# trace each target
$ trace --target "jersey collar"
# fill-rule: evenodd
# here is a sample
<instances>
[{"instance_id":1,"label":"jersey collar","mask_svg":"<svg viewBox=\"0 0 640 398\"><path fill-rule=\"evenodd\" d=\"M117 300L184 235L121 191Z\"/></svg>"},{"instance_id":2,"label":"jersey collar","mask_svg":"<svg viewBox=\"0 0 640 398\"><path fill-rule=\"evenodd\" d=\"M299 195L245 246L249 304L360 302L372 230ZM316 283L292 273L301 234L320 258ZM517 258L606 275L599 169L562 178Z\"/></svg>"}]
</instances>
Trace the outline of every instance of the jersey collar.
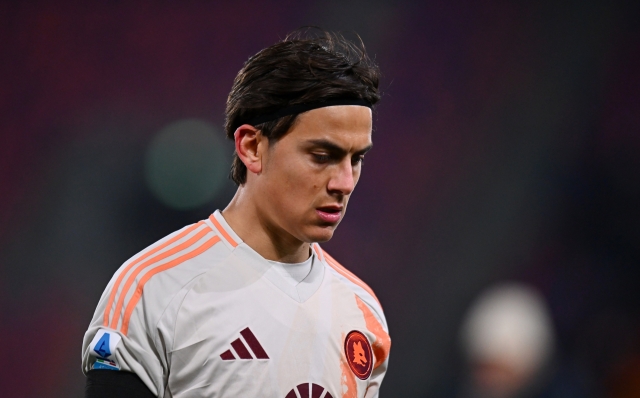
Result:
<instances>
[{"instance_id":1,"label":"jersey collar","mask_svg":"<svg viewBox=\"0 0 640 398\"><path fill-rule=\"evenodd\" d=\"M310 272L297 286L293 286L266 260L258 253L242 241L225 220L220 211L216 210L207 221L218 233L222 240L233 252L233 254L243 261L248 262L255 269L264 274L265 278L273 285L296 301L302 303L309 299L319 288L323 280L325 271L324 257L322 251L316 243L311 244L312 267Z\"/></svg>"},{"instance_id":2,"label":"jersey collar","mask_svg":"<svg viewBox=\"0 0 640 398\"><path fill-rule=\"evenodd\" d=\"M219 210L217 210L212 214L210 215L208 220L213 228L217 231L223 242L233 251L239 244L243 243L242 239L236 234L226 221Z\"/></svg>"}]
</instances>

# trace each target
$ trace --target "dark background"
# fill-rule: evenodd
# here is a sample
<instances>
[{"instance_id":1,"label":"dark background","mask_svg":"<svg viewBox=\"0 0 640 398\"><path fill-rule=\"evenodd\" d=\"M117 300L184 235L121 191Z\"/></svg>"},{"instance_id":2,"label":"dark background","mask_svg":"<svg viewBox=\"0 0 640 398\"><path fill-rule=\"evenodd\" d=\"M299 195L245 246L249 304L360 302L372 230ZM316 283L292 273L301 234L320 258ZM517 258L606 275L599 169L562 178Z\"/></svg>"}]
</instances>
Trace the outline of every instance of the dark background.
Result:
<instances>
[{"instance_id":1,"label":"dark background","mask_svg":"<svg viewBox=\"0 0 640 398\"><path fill-rule=\"evenodd\" d=\"M546 298L556 330L555 378L560 397L640 397L640 293L637 286L640 251L640 16L633 3L598 1L545 2L465 1L339 1L319 2L238 0L230 2L43 2L0 2L0 396L5 397L81 397L84 383L80 365L82 337L106 283L120 264L150 243L225 206L235 189L228 179L208 202L186 211L162 204L145 183L145 152L158 131L177 120L198 118L215 126L225 162L233 150L222 134L224 104L233 78L248 57L304 24L359 34L383 71L383 98L375 114L374 150L368 156L345 220L325 249L374 288L385 310L393 341L390 368L382 388L385 397L444 397L462 369L457 338L464 312L480 291L496 282L514 280L530 284Z\"/></svg>"}]
</instances>

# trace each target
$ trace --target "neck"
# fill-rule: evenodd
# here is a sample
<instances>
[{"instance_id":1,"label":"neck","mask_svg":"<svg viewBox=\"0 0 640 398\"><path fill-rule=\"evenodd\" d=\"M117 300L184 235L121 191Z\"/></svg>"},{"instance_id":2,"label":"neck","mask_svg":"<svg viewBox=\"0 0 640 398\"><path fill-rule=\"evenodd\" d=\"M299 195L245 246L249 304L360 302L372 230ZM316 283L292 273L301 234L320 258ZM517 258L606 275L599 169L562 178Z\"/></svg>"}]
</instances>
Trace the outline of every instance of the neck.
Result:
<instances>
[{"instance_id":1,"label":"neck","mask_svg":"<svg viewBox=\"0 0 640 398\"><path fill-rule=\"evenodd\" d=\"M310 251L309 243L301 241L273 223L260 209L252 199L257 196L248 193L245 187L241 185L229 204L222 212L226 221L238 236L249 246L267 260L289 263L300 263L308 259Z\"/></svg>"}]
</instances>

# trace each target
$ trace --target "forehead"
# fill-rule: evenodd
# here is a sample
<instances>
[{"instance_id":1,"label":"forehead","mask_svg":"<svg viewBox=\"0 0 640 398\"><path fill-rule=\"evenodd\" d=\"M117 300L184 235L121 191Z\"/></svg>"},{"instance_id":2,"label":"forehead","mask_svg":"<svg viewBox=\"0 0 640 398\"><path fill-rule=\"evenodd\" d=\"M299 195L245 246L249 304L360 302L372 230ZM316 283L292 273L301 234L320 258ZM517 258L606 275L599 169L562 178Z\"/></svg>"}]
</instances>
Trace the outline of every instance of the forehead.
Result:
<instances>
[{"instance_id":1,"label":"forehead","mask_svg":"<svg viewBox=\"0 0 640 398\"><path fill-rule=\"evenodd\" d=\"M292 129L284 138L297 141L316 140L328 140L347 149L358 150L371 144L372 117L371 108L355 105L341 105L315 109L299 115Z\"/></svg>"}]
</instances>

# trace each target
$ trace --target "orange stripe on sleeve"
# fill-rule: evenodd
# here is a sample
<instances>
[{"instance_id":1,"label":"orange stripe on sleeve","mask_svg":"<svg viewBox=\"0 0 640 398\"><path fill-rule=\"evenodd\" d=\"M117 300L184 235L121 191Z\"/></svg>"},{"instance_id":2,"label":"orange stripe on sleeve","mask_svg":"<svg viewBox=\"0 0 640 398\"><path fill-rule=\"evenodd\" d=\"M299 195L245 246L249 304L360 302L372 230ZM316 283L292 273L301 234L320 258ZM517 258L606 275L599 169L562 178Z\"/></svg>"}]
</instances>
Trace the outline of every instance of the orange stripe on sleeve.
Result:
<instances>
[{"instance_id":1,"label":"orange stripe on sleeve","mask_svg":"<svg viewBox=\"0 0 640 398\"><path fill-rule=\"evenodd\" d=\"M321 261L324 261L324 257L322 253L323 252L319 245L316 243L312 245L313 247L313 249Z\"/></svg>"},{"instance_id":2,"label":"orange stripe on sleeve","mask_svg":"<svg viewBox=\"0 0 640 398\"><path fill-rule=\"evenodd\" d=\"M197 256L210 248L220 241L219 236L215 236L210 239L194 250L186 254L167 263L157 267L146 273L139 282L127 306L125 311L121 330L122 334L126 335L128 331L129 321L134 309L142 295L145 284L155 275L159 273L174 267L185 261Z\"/></svg>"},{"instance_id":3,"label":"orange stripe on sleeve","mask_svg":"<svg viewBox=\"0 0 640 398\"><path fill-rule=\"evenodd\" d=\"M116 329L120 318L119 315L123 306L128 291L138 275L146 268L162 260L190 247L197 242L208 233L212 232L211 228L207 226L192 237L186 241L175 247L162 253L156 257L150 259L139 265L131 274L127 279L119 298L114 312L114 316L111 322L111 328Z\"/></svg>"},{"instance_id":4,"label":"orange stripe on sleeve","mask_svg":"<svg viewBox=\"0 0 640 398\"><path fill-rule=\"evenodd\" d=\"M332 257L325 251L323 250L327 263L335 270L353 283L361 287L372 296L381 307L380 303L378 299L371 288L365 283L352 273L340 264Z\"/></svg>"},{"instance_id":5,"label":"orange stripe on sleeve","mask_svg":"<svg viewBox=\"0 0 640 398\"><path fill-rule=\"evenodd\" d=\"M374 369L376 368L385 361L389 354L391 344L391 340L388 334L366 304L357 296L355 296L358 308L362 311L367 329L376 336L376 340L372 345L372 349L376 358L376 361L374 365Z\"/></svg>"},{"instance_id":6,"label":"orange stripe on sleeve","mask_svg":"<svg viewBox=\"0 0 640 398\"><path fill-rule=\"evenodd\" d=\"M238 245L235 241L222 226L214 216L213 214L209 216L209 218L216 228L223 236L228 243L234 248Z\"/></svg>"},{"instance_id":7,"label":"orange stripe on sleeve","mask_svg":"<svg viewBox=\"0 0 640 398\"><path fill-rule=\"evenodd\" d=\"M106 328L109 325L110 311L118 291L119 286L127 273L140 262L179 240L205 223L202 221L187 228L182 232L166 242L147 252L143 253L129 264L120 274L113 286L105 309L103 323ZM125 290L123 294L127 294Z\"/></svg>"}]
</instances>

